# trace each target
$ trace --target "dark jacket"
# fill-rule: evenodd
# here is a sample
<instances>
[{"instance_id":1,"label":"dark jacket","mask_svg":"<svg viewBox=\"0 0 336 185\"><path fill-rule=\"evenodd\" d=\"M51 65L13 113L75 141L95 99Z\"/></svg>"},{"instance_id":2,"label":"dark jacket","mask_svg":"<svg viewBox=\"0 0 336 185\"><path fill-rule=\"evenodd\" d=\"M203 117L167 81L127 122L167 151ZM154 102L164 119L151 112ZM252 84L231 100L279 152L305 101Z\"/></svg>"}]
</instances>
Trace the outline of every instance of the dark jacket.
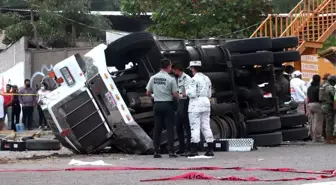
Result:
<instances>
[{"instance_id":1,"label":"dark jacket","mask_svg":"<svg viewBox=\"0 0 336 185\"><path fill-rule=\"evenodd\" d=\"M35 106L37 102L37 100L36 91L35 91L31 88L22 88L19 92L19 94L24 94L20 96L19 95L19 100L23 107L24 106Z\"/></svg>"},{"instance_id":2,"label":"dark jacket","mask_svg":"<svg viewBox=\"0 0 336 185\"><path fill-rule=\"evenodd\" d=\"M319 98L319 93L320 85L317 85L312 83L312 84L308 89L307 91L308 103L313 103L315 102L320 103Z\"/></svg>"}]
</instances>

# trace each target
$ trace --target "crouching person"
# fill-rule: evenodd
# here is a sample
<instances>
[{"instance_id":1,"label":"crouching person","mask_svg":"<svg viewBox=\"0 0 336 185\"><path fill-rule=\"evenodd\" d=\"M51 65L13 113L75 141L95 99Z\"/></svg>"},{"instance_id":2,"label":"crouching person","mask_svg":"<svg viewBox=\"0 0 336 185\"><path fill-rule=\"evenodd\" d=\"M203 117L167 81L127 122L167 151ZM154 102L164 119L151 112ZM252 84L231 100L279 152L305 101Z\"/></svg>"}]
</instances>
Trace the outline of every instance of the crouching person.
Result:
<instances>
[{"instance_id":1,"label":"crouching person","mask_svg":"<svg viewBox=\"0 0 336 185\"><path fill-rule=\"evenodd\" d=\"M213 140L214 142L213 134L210 127L210 99L212 94L211 87L212 85L210 79L206 76L203 73L199 72L202 65L200 61L191 61L189 67L193 73L193 77L190 81L187 86L186 93L189 98L190 98L189 102L188 111L191 133L191 143L189 157L192 157L198 155L197 151L198 145L200 141L200 133L201 131L208 145L208 148L204 156L214 156L213 149Z\"/></svg>"}]
</instances>

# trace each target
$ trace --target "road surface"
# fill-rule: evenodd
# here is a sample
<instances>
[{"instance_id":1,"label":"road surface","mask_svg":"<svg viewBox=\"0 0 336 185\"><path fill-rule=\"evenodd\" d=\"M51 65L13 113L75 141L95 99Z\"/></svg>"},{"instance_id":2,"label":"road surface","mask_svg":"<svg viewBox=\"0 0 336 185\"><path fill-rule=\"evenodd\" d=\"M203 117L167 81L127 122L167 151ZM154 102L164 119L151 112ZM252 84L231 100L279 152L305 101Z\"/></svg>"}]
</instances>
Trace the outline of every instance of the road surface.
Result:
<instances>
[{"instance_id":1,"label":"road surface","mask_svg":"<svg viewBox=\"0 0 336 185\"><path fill-rule=\"evenodd\" d=\"M35 169L66 168L73 167L67 164L73 159L85 161L92 161L101 160L114 166L155 167L182 167L211 166L230 167L234 166L247 167L288 168L294 168L304 170L315 170L336 169L336 145L332 145L309 143L294 143L274 148L259 148L259 150L250 152L228 152L216 153L216 157L212 159L189 159L181 157L176 159L169 159L166 155L161 159L153 159L152 156L139 156L119 154L83 155L73 155L68 151L64 149L57 155L49 155L54 152L0 152L0 169ZM244 184L304 184L328 181L336 181L336 178L314 181L272 182L233 182L194 180L171 181L161 182L140 182L141 179L147 179L174 176L189 172L187 171L89 171L73 172L68 171L64 172L10 172L0 173L1 184L8 185L61 185L65 184L74 185L162 185L171 185L175 184L188 185L195 185ZM264 179L288 178L301 177L318 176L316 175L283 173L271 172L251 171L247 172L239 171L197 171L217 177L234 176L244 177L253 176Z\"/></svg>"}]
</instances>

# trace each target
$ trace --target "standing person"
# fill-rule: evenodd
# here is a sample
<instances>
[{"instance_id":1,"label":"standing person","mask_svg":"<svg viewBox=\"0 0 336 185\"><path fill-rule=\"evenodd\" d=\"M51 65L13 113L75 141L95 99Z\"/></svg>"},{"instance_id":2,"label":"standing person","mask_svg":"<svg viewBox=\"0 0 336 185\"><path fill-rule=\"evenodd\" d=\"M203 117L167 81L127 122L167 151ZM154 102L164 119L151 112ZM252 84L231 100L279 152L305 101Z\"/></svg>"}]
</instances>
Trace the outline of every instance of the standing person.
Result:
<instances>
[{"instance_id":1,"label":"standing person","mask_svg":"<svg viewBox=\"0 0 336 185\"><path fill-rule=\"evenodd\" d=\"M305 82L301 79L302 77L302 73L299 71L295 71L292 75L293 77L290 82L291 94L292 97L294 101L296 101L299 105L298 111L302 113L305 113L305 109L306 93Z\"/></svg>"},{"instance_id":2,"label":"standing person","mask_svg":"<svg viewBox=\"0 0 336 185\"><path fill-rule=\"evenodd\" d=\"M163 59L160 61L161 71L151 77L146 87L147 92L146 93L148 96L152 96L152 92L154 95L154 133L153 140L155 151L154 158L161 158L160 149L161 135L163 124L167 130L168 138L168 145L169 157L176 158L177 156L174 152L174 146L173 148L174 140L174 117L173 102L174 98L178 98L178 96L176 80L168 74L171 72L172 65L170 60L166 59Z\"/></svg>"},{"instance_id":3,"label":"standing person","mask_svg":"<svg viewBox=\"0 0 336 185\"><path fill-rule=\"evenodd\" d=\"M321 101L319 101L319 93L321 78L319 75L314 75L312 79L311 85L309 87L307 91L308 101L308 108L310 113L311 119L310 127L309 127L311 139L315 142L324 142L322 134L323 128L323 117L324 117L321 105Z\"/></svg>"},{"instance_id":4,"label":"standing person","mask_svg":"<svg viewBox=\"0 0 336 185\"><path fill-rule=\"evenodd\" d=\"M9 84L7 84L6 87L6 93L7 94L3 95L4 101L4 121L7 115L8 127L8 129L11 129L12 122L11 117L12 119L12 108L11 104L12 106L13 96L9 93L11 93L11 88L13 87Z\"/></svg>"},{"instance_id":5,"label":"standing person","mask_svg":"<svg viewBox=\"0 0 336 185\"><path fill-rule=\"evenodd\" d=\"M329 73L325 73L322 78L323 81L322 82L321 86L322 86L326 83L328 78L331 74ZM323 137L326 138L326 134L325 130L326 126L326 121L324 118L323 127Z\"/></svg>"},{"instance_id":6,"label":"standing person","mask_svg":"<svg viewBox=\"0 0 336 185\"><path fill-rule=\"evenodd\" d=\"M24 81L25 85L26 86L19 91L20 97L19 95L19 100L22 106L23 116L22 121L25 126L28 130L31 130L32 128L32 118L34 107L35 106L37 102L37 98L36 95L33 94L37 93L30 87L30 80L28 79L27 79Z\"/></svg>"},{"instance_id":7,"label":"standing person","mask_svg":"<svg viewBox=\"0 0 336 185\"><path fill-rule=\"evenodd\" d=\"M336 144L336 142L333 137L335 133L334 132L334 112L333 107L335 91L334 85L336 84L336 76L329 76L326 82L320 87L319 92L319 100L321 101L322 105L322 110L324 114L324 118L326 123L326 143L331 144Z\"/></svg>"},{"instance_id":8,"label":"standing person","mask_svg":"<svg viewBox=\"0 0 336 185\"><path fill-rule=\"evenodd\" d=\"M42 82L41 84L41 88L38 92L38 105L37 109L38 107L39 117L39 125L40 129L47 129L47 123L41 107L41 105L43 105L45 97L49 92L50 94L50 89L49 91L48 86L46 82Z\"/></svg>"},{"instance_id":9,"label":"standing person","mask_svg":"<svg viewBox=\"0 0 336 185\"><path fill-rule=\"evenodd\" d=\"M189 66L193 74L192 80L188 84L186 91L187 96L190 98L188 109L189 118L191 130L191 151L189 155L191 157L198 155L197 150L198 144L200 141L200 131L201 131L208 145L208 149L204 156L214 156L213 149L213 142L214 140L212 131L210 127L210 99L212 95L212 85L210 79L206 76L203 73L199 72L202 65L201 61L191 61Z\"/></svg>"},{"instance_id":10,"label":"standing person","mask_svg":"<svg viewBox=\"0 0 336 185\"><path fill-rule=\"evenodd\" d=\"M189 100L186 94L186 90L187 84L191 79L191 77L185 73L183 71L183 66L179 64L178 64L174 66L173 65L173 70L176 76L178 77L177 82L179 96L178 105L177 115L176 126L176 130L179 140L179 149L177 153L183 155L183 156L187 156L189 152L189 150L191 135L189 120L188 114L188 110ZM185 133L186 135L186 143L185 140Z\"/></svg>"},{"instance_id":11,"label":"standing person","mask_svg":"<svg viewBox=\"0 0 336 185\"><path fill-rule=\"evenodd\" d=\"M5 113L4 115L4 98L3 94L0 94L0 130L3 130L5 128L4 117Z\"/></svg>"},{"instance_id":12,"label":"standing person","mask_svg":"<svg viewBox=\"0 0 336 185\"><path fill-rule=\"evenodd\" d=\"M18 95L13 95L12 108L12 128L15 132L16 130L16 123L17 125L20 121L21 108L20 104L19 97ZM18 87L15 85L13 85L12 88L12 92L13 94L17 94L18 92Z\"/></svg>"}]
</instances>

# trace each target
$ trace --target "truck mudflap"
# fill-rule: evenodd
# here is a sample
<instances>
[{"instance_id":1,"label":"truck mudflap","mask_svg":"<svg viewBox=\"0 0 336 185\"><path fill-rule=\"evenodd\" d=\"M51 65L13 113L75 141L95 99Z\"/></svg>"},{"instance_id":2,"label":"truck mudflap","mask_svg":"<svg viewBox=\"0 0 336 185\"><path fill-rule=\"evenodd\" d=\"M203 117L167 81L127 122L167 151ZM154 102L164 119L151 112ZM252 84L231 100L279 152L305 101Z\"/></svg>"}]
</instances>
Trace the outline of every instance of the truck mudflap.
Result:
<instances>
[{"instance_id":1,"label":"truck mudflap","mask_svg":"<svg viewBox=\"0 0 336 185\"><path fill-rule=\"evenodd\" d=\"M117 101L121 102L122 97L118 95L119 100L114 97L116 97L108 88L100 74L94 76L87 82L88 86L102 113L113 133L113 137L111 143L113 144L126 153L130 153L141 154L145 153L153 149L153 144L152 140L146 133L134 120L129 117L129 121L123 119L123 112L128 108L122 104L118 104Z\"/></svg>"}]
</instances>

